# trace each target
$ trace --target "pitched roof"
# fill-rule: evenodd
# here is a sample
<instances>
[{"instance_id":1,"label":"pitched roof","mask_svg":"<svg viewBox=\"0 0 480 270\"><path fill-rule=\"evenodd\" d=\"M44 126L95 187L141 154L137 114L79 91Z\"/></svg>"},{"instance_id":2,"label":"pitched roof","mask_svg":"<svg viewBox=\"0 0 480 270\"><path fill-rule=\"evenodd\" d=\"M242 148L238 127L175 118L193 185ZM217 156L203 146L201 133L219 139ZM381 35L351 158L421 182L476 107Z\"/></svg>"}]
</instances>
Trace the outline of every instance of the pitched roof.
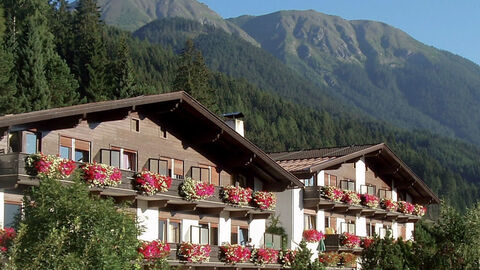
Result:
<instances>
[{"instance_id":1,"label":"pitched roof","mask_svg":"<svg viewBox=\"0 0 480 270\"><path fill-rule=\"evenodd\" d=\"M341 147L322 148L318 149L284 152L270 153L271 157L275 160L283 167L296 175L306 175L323 170L335 167L343 163L349 162L362 157L368 157L371 163L378 163L378 169L387 167L390 171L386 172L397 177L401 175L402 179L409 179L410 182L401 184L411 189L415 184L419 195L427 197L432 201L439 203L440 201L435 193L399 158L393 152L385 143L378 144L356 145Z\"/></svg>"},{"instance_id":2,"label":"pitched roof","mask_svg":"<svg viewBox=\"0 0 480 270\"><path fill-rule=\"evenodd\" d=\"M98 102L32 112L12 115L7 115L0 117L0 131L5 131L14 126L23 126L36 123L44 124L54 122L53 125L63 122L74 123L100 113L103 117L117 111L126 112L138 110L144 110L164 117L168 120L175 123L183 123L184 128L178 130L184 133L195 133L195 136L189 137L191 143L195 144L196 138L202 137L207 143L199 147L203 150L210 153L220 153L225 154L233 150L241 156L235 156L229 160L230 164L247 165L254 171L269 179L286 186L304 186L293 174L284 169L262 150L250 141L240 135L217 116L185 92L182 91L162 94L136 97L119 100Z\"/></svg>"}]
</instances>

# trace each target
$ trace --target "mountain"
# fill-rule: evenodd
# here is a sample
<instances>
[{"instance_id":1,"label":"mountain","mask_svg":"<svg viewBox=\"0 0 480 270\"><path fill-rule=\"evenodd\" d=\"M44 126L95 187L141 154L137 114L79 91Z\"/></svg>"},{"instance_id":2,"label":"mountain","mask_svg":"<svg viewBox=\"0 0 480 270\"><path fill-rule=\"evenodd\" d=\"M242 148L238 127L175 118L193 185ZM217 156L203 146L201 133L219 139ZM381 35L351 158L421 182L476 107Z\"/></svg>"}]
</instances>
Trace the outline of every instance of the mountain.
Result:
<instances>
[{"instance_id":1,"label":"mountain","mask_svg":"<svg viewBox=\"0 0 480 270\"><path fill-rule=\"evenodd\" d=\"M436 49L421 43L400 30L380 22L368 21L348 21L336 16L330 16L311 10L306 11L282 11L261 16L244 16L228 20L237 24L260 43L261 47L274 55L289 67L299 72L306 79L325 89L349 106L354 106L374 117L405 128L429 130L443 135L461 138L480 145L480 67L472 62L448 52Z\"/></svg>"},{"instance_id":2,"label":"mountain","mask_svg":"<svg viewBox=\"0 0 480 270\"><path fill-rule=\"evenodd\" d=\"M196 1L188 0L100 0L96 3L101 7L101 17L107 24L115 26L128 31L133 31L150 22L160 18L168 18L179 17L197 21L202 24L210 25L223 30L227 33L237 35L253 44L258 45L256 41L253 39L240 28L234 24L225 20L205 5Z\"/></svg>"}]
</instances>

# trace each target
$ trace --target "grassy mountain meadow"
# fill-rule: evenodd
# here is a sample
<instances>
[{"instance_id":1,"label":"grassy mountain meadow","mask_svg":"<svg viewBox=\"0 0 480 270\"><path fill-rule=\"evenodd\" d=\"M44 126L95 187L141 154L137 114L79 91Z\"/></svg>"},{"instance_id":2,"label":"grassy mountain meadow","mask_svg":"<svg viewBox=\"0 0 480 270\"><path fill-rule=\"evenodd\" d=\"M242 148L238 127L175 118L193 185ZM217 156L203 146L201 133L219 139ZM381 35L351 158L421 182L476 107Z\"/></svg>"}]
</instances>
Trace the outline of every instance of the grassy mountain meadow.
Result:
<instances>
[{"instance_id":1,"label":"grassy mountain meadow","mask_svg":"<svg viewBox=\"0 0 480 270\"><path fill-rule=\"evenodd\" d=\"M288 63L280 54L289 43L301 44L290 36L282 24L271 30L271 37L283 45L275 46L273 40L269 50L265 40L252 30L254 17L241 17L224 22L229 25L234 25L262 46L257 46L241 35L204 20L206 6L190 0L172 1L148 0L120 1L101 1L101 14L92 0L79 0L75 12L57 6L53 9L43 0L32 0L32 7L18 6L12 1L5 5L5 31L1 26L2 22L0 14L0 60L5 71L0 73L0 114L14 113L88 102L167 92L172 90L181 66L179 54L187 39L193 39L196 47L200 50L210 71L207 77L208 87L214 90L216 102L221 112L242 111L246 116L247 137L267 151L291 150L340 145L387 142L402 159L438 194L460 210L479 200L480 149L439 121L422 120L419 110L412 112L405 108L397 119L409 119L407 125L387 118L387 112L378 104L390 99L392 110L405 94L399 88L394 97L390 96L390 88L371 89L358 82L381 84L382 80L371 77L367 68L369 56L356 37L349 49L341 53L337 43L330 45L332 52L321 54L330 62L302 62L306 55L315 55L313 49L307 54L292 54L291 59L302 56L297 62L303 64L303 70ZM434 95L436 79L431 76L432 85L425 78L419 65L399 60L390 60L387 65L393 70L401 67L412 76L399 77L397 73L386 76L384 82L406 83L417 77L417 85L425 85L424 91ZM465 73L474 71L455 56L425 46L427 52L431 50L443 57L449 55ZM378 77L389 69L383 69L386 60L378 60ZM17 39L11 39L12 24L20 28ZM29 66L22 64L24 58L37 64L34 69L28 70ZM112 22L112 18L127 19L130 26ZM32 94L34 89L43 89L42 100ZM458 105L452 115L459 116L466 108ZM372 102L370 112L362 106L361 100ZM33 29L31 33L44 33L29 40L27 28ZM348 79L337 75L341 71L356 77ZM356 104L347 95L363 97ZM49 77L44 78L37 70L48 70ZM474 80L462 82L458 87L472 84ZM100 15L109 25L99 23ZM432 125L427 128L414 121ZM335 21L346 23L341 18L335 17ZM316 75L317 69L327 71ZM474 94L476 88L472 86L470 94ZM472 96L469 102L473 103L477 100ZM64 89L59 97L57 89ZM52 62L56 65L40 65ZM378 109L377 116L371 112ZM349 29L359 35L353 27ZM444 106L436 103L430 106Z\"/></svg>"}]
</instances>

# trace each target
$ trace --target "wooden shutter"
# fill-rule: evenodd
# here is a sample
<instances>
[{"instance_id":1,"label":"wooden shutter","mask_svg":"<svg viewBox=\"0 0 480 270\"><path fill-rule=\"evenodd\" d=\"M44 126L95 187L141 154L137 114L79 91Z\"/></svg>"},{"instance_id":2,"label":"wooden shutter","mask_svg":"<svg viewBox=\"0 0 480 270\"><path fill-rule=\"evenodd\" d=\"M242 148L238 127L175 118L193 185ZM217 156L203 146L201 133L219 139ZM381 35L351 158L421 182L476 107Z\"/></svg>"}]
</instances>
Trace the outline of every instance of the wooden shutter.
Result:
<instances>
[{"instance_id":1,"label":"wooden shutter","mask_svg":"<svg viewBox=\"0 0 480 270\"><path fill-rule=\"evenodd\" d=\"M174 173L175 175L179 175L183 176L184 174L184 162L181 160L174 160Z\"/></svg>"},{"instance_id":2,"label":"wooden shutter","mask_svg":"<svg viewBox=\"0 0 480 270\"><path fill-rule=\"evenodd\" d=\"M218 172L216 167L211 167L211 184L216 185L214 186L219 186L220 184L220 173Z\"/></svg>"},{"instance_id":3,"label":"wooden shutter","mask_svg":"<svg viewBox=\"0 0 480 270\"><path fill-rule=\"evenodd\" d=\"M60 136L60 146L67 147L71 148L72 146L72 138L64 137L65 136Z\"/></svg>"},{"instance_id":4,"label":"wooden shutter","mask_svg":"<svg viewBox=\"0 0 480 270\"><path fill-rule=\"evenodd\" d=\"M82 140L75 139L75 148L76 150L87 151L89 152L90 150L90 142Z\"/></svg>"}]
</instances>

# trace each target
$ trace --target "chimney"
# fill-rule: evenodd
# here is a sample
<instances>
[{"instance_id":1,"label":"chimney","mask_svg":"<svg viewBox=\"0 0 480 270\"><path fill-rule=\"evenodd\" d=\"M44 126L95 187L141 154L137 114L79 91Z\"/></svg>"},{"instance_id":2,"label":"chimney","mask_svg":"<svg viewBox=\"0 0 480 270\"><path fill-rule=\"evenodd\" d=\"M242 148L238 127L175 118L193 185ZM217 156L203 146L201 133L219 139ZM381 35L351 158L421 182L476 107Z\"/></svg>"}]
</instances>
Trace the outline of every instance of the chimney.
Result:
<instances>
[{"instance_id":1,"label":"chimney","mask_svg":"<svg viewBox=\"0 0 480 270\"><path fill-rule=\"evenodd\" d=\"M234 112L232 113L227 113L222 115L222 116L227 119L225 120L226 124L236 131L238 133L243 137L244 137L244 121L241 119L244 118L244 117L243 113L239 112Z\"/></svg>"}]
</instances>

